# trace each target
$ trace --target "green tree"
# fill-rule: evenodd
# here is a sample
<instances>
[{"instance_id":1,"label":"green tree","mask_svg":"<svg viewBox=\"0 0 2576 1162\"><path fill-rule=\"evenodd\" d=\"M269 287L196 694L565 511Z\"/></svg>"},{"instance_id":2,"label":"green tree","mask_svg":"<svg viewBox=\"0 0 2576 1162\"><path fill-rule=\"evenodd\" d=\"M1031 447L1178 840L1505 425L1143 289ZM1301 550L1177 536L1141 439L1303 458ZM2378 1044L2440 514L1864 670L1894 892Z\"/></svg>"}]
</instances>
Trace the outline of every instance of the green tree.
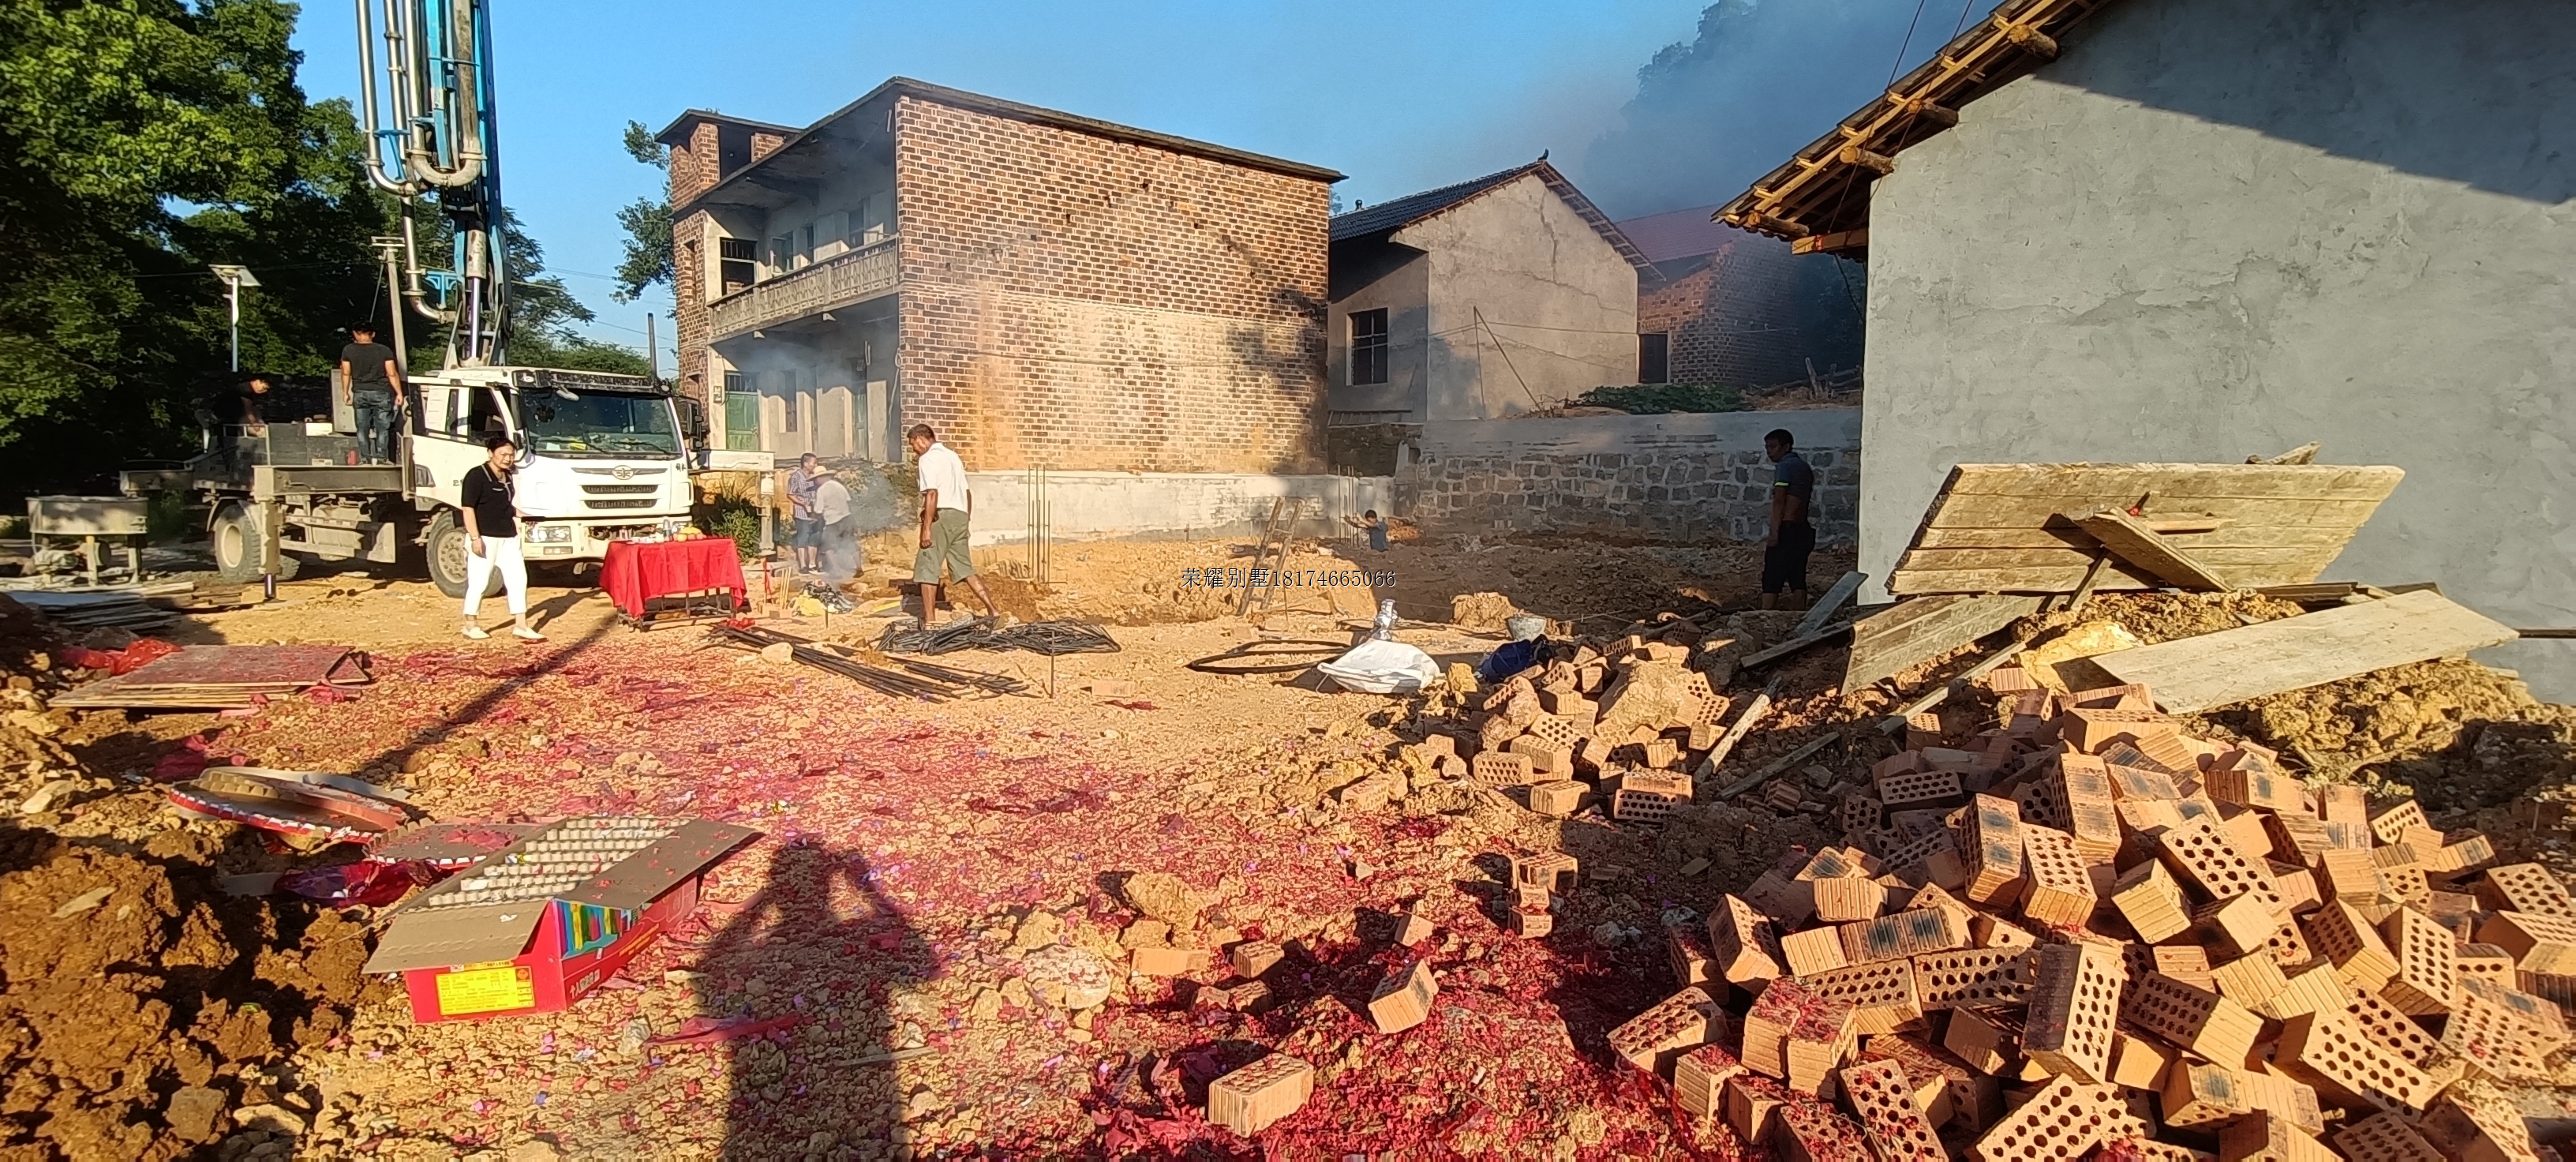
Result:
<instances>
[{"instance_id":1,"label":"green tree","mask_svg":"<svg viewBox=\"0 0 2576 1162\"><path fill-rule=\"evenodd\" d=\"M365 239L384 224L385 204L368 192L356 167L357 134L345 104L308 104L295 80L294 5L272 0L0 0L0 450L0 484L16 486L112 468L118 456L168 455L194 444L193 397L225 366L225 308L207 262L244 263L262 275L263 288L244 293L241 336L244 367L317 372L335 345L334 328L364 314L373 280Z\"/></svg>"},{"instance_id":2,"label":"green tree","mask_svg":"<svg viewBox=\"0 0 2576 1162\"><path fill-rule=\"evenodd\" d=\"M557 276L545 273L543 248L533 235L522 229L514 212L503 209L507 263L512 281L511 309L513 329L506 355L515 364L640 375L648 373L647 359L634 349L580 335L573 325L595 322L595 313L580 302Z\"/></svg>"},{"instance_id":3,"label":"green tree","mask_svg":"<svg viewBox=\"0 0 2576 1162\"><path fill-rule=\"evenodd\" d=\"M626 234L623 257L617 269L617 298L627 303L636 300L652 285L673 286L674 267L671 208L666 196L640 198L617 211L617 221ZM667 173L668 151L641 122L628 121L621 144L639 162Z\"/></svg>"}]
</instances>

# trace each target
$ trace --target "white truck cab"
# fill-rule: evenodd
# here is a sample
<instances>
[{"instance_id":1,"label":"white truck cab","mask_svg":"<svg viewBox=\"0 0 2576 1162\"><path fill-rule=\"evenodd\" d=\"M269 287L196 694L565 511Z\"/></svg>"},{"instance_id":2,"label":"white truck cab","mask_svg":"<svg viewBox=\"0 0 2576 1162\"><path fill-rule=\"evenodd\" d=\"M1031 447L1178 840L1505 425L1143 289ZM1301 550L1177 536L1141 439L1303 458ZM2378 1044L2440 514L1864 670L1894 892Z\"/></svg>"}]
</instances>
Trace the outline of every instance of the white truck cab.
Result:
<instances>
[{"instance_id":1,"label":"white truck cab","mask_svg":"<svg viewBox=\"0 0 2576 1162\"><path fill-rule=\"evenodd\" d=\"M487 459L486 443L491 434L507 433L519 450L516 492L524 554L532 562L600 560L613 539L673 530L690 517L689 461L679 413L671 394L642 377L567 370L508 367L468 367L413 378L418 420L408 436L414 505L433 509L424 539L432 579L443 592L463 594L466 538L457 512L465 473Z\"/></svg>"}]
</instances>

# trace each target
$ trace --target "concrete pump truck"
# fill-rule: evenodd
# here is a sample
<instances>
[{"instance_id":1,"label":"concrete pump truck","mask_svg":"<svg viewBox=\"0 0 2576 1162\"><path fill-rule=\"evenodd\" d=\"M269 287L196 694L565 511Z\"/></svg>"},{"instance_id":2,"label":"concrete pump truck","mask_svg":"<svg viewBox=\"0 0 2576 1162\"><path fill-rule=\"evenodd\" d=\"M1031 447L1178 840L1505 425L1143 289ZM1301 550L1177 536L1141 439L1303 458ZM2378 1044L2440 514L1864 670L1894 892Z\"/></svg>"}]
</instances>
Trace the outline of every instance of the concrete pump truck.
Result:
<instances>
[{"instance_id":1,"label":"concrete pump truck","mask_svg":"<svg viewBox=\"0 0 2576 1162\"><path fill-rule=\"evenodd\" d=\"M521 453L517 490L525 558L533 564L599 561L612 539L674 529L689 518L689 445L704 432L696 406L644 377L510 365L506 357L512 322L487 0L355 0L369 178L401 201L401 234L375 240L383 258L397 366L410 367L403 320L407 313L446 333L441 371L406 376L409 397L391 444L392 464L361 463L347 385L334 381L328 403L316 397L296 418L249 424L205 415L205 450L181 468L124 473L127 494L176 489L199 493L212 504L211 536L218 572L231 581L292 578L300 558L421 563L442 593L461 597L466 585L466 535L458 510L464 474L486 457L485 440L506 433ZM424 233L446 241L445 268L422 262Z\"/></svg>"}]
</instances>

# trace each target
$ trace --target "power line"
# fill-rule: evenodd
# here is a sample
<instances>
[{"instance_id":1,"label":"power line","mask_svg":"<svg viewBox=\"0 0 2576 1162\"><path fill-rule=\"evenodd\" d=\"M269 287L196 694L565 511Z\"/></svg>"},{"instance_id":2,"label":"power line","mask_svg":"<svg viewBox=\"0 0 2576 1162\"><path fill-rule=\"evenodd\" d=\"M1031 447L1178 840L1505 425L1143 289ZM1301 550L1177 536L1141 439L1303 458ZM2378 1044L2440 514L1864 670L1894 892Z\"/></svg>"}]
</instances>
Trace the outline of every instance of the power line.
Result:
<instances>
[{"instance_id":1,"label":"power line","mask_svg":"<svg viewBox=\"0 0 2576 1162\"><path fill-rule=\"evenodd\" d=\"M1885 87L1892 87L1900 71L1925 4L1925 0L1919 0L1895 60L1891 66L1891 71Z\"/></svg>"}]
</instances>

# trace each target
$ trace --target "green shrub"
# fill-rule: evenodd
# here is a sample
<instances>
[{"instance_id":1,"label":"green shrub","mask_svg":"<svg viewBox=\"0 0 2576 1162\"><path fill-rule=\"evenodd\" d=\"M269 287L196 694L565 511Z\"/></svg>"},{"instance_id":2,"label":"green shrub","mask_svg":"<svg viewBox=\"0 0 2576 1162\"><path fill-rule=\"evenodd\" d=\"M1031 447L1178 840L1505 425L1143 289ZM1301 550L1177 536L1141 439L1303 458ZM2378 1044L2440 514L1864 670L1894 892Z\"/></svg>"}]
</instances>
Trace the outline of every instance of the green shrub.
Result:
<instances>
[{"instance_id":1,"label":"green shrub","mask_svg":"<svg viewBox=\"0 0 2576 1162\"><path fill-rule=\"evenodd\" d=\"M186 539L199 531L199 526L192 520L188 494L174 491L152 493L147 500L147 539L153 543Z\"/></svg>"},{"instance_id":2,"label":"green shrub","mask_svg":"<svg viewBox=\"0 0 2576 1162\"><path fill-rule=\"evenodd\" d=\"M1571 402L1581 405L1616 408L1633 414L1706 413L1750 410L1738 388L1716 384L1638 384L1597 387Z\"/></svg>"},{"instance_id":3,"label":"green shrub","mask_svg":"<svg viewBox=\"0 0 2576 1162\"><path fill-rule=\"evenodd\" d=\"M724 497L710 507L703 526L711 535L731 539L737 544L739 556L744 559L754 558L762 551L761 532L762 526L760 510L751 501Z\"/></svg>"}]
</instances>

